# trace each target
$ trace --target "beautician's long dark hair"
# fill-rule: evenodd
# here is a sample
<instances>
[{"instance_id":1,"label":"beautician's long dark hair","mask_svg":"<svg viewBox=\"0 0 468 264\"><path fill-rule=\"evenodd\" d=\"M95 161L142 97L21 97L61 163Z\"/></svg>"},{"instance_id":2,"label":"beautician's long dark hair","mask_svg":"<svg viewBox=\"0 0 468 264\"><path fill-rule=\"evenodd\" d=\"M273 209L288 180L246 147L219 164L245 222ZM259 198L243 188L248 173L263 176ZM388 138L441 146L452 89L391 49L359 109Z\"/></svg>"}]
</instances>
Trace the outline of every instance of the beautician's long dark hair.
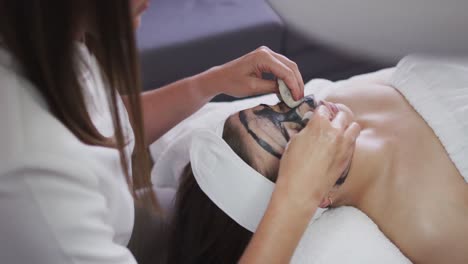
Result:
<instances>
[{"instance_id":1,"label":"beautician's long dark hair","mask_svg":"<svg viewBox=\"0 0 468 264\"><path fill-rule=\"evenodd\" d=\"M145 150L140 97L140 79L129 0L0 0L0 37L2 45L11 52L18 62L27 78L34 84L47 102L51 112L59 120L78 138L86 144L117 148L120 154L121 164L134 195L134 189L150 186L148 154ZM89 32L89 47L98 59L110 100L110 108L116 130L113 138L105 138L94 126L86 109L82 86L79 81L80 71L78 67L75 42L85 27ZM125 144L116 98L119 93L128 97L128 113L135 133L134 172L131 180L128 171L127 160L131 158L124 151ZM142 203L156 206L157 202L153 195L148 195Z\"/></svg>"},{"instance_id":2,"label":"beautician's long dark hair","mask_svg":"<svg viewBox=\"0 0 468 264\"><path fill-rule=\"evenodd\" d=\"M177 192L174 212L171 220L171 224L169 249L169 263L196 263L211 264L224 263L228 264L233 263L237 263L245 250L253 234L238 224L213 203L201 189L197 183L193 174L190 164L186 166L181 178L179 188ZM232 117L226 121L224 128L223 138L239 157L240 157L249 165L253 165L253 157L248 151L240 135L240 130L232 124ZM275 182L277 177L277 173L260 172L269 179Z\"/></svg>"}]
</instances>

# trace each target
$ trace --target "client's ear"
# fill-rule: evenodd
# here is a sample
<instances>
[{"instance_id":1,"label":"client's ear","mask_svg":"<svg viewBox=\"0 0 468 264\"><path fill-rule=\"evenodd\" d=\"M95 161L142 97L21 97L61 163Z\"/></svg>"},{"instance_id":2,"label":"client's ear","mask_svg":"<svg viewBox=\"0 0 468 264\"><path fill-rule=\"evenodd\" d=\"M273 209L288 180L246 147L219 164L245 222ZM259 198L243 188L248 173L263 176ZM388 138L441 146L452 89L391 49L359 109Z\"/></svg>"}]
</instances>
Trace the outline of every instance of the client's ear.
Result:
<instances>
[{"instance_id":1,"label":"client's ear","mask_svg":"<svg viewBox=\"0 0 468 264\"><path fill-rule=\"evenodd\" d=\"M333 196L334 192L332 191L331 191L324 197L323 197L319 205L319 207L324 209L333 206L334 201Z\"/></svg>"},{"instance_id":2,"label":"client's ear","mask_svg":"<svg viewBox=\"0 0 468 264\"><path fill-rule=\"evenodd\" d=\"M329 207L331 204L329 198L328 200L328 196L323 198L322 197L321 203L320 201L319 207L324 209Z\"/></svg>"}]
</instances>

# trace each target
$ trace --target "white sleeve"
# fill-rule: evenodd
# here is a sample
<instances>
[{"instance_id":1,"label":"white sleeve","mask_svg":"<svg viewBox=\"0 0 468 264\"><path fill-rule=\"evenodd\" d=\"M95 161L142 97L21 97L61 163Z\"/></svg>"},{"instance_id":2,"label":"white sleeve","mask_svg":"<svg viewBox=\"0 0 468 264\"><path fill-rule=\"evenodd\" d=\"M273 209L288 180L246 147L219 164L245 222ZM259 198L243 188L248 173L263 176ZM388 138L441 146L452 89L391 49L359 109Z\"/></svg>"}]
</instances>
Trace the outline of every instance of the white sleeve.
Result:
<instances>
[{"instance_id":1,"label":"white sleeve","mask_svg":"<svg viewBox=\"0 0 468 264\"><path fill-rule=\"evenodd\" d=\"M81 164L60 156L45 155L36 153L23 157L19 160L10 162L6 167L0 168L0 263L14 263L59 264L78 263L101 264L121 264L136 263L134 258L125 246L120 245L113 241L114 231L109 221L109 209L104 195L99 192L99 178L90 170L86 170L86 164Z\"/></svg>"},{"instance_id":2,"label":"white sleeve","mask_svg":"<svg viewBox=\"0 0 468 264\"><path fill-rule=\"evenodd\" d=\"M389 0L385 1L365 0L356 1L344 0L325 1L309 0L269 0L276 11L286 22L291 27L301 32L316 42L329 44L334 46L357 54L387 59L395 62L410 53L431 53L447 55L468 55L468 16L466 12L468 8L468 0Z\"/></svg>"}]
</instances>

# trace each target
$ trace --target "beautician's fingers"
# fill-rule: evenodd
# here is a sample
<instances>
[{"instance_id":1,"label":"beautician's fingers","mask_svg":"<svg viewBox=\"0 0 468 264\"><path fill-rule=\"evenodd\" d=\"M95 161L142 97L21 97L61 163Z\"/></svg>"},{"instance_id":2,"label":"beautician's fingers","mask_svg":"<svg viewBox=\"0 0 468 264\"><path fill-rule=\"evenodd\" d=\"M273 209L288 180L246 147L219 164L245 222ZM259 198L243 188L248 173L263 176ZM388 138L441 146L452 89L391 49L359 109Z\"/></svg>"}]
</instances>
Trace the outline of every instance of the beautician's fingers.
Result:
<instances>
[{"instance_id":1,"label":"beautician's fingers","mask_svg":"<svg viewBox=\"0 0 468 264\"><path fill-rule=\"evenodd\" d=\"M356 122L352 122L345 131L344 134L344 138L346 142L348 142L349 145L351 145L355 144L355 142L361 131L361 129L360 125Z\"/></svg>"},{"instance_id":2,"label":"beautician's fingers","mask_svg":"<svg viewBox=\"0 0 468 264\"><path fill-rule=\"evenodd\" d=\"M222 93L236 97L242 97L256 95L264 93L278 93L279 89L276 81L266 80L262 80L262 73L272 73L278 78L283 80L290 90L292 95L295 100L300 100L303 96L304 92L303 81L296 64L265 47L261 47L239 58L219 66L210 69L199 75L197 80L205 82L208 90L215 95Z\"/></svg>"},{"instance_id":3,"label":"beautician's fingers","mask_svg":"<svg viewBox=\"0 0 468 264\"><path fill-rule=\"evenodd\" d=\"M325 124L329 126L330 125L330 121L332 117L332 113L330 111L326 106L322 105L321 105L316 108L315 113L312 119L314 119L314 117L316 117L321 121L319 122L323 125ZM309 122L310 124L310 121Z\"/></svg>"},{"instance_id":4,"label":"beautician's fingers","mask_svg":"<svg viewBox=\"0 0 468 264\"><path fill-rule=\"evenodd\" d=\"M290 64L291 68L288 64L286 64L281 60L277 58L275 53L266 47L261 47L252 53L255 55L253 55L257 69L256 73L257 72L269 72L274 74L278 78L283 80L289 88L294 99L299 101L303 96L303 87L299 83L303 83L302 78L298 72L297 65ZM300 81L297 79L300 77Z\"/></svg>"},{"instance_id":5,"label":"beautician's fingers","mask_svg":"<svg viewBox=\"0 0 468 264\"><path fill-rule=\"evenodd\" d=\"M339 111L331 122L332 126L336 128L339 128L344 130L351 124L352 120L352 116L350 113L342 111Z\"/></svg>"},{"instance_id":6,"label":"beautician's fingers","mask_svg":"<svg viewBox=\"0 0 468 264\"><path fill-rule=\"evenodd\" d=\"M305 125L305 129L315 129L312 127L317 126L322 127L322 131L329 131L325 128L330 127L330 120L332 115L330 111L323 105L321 105L316 108L314 112L309 111L305 113L302 119L303 124Z\"/></svg>"},{"instance_id":7,"label":"beautician's fingers","mask_svg":"<svg viewBox=\"0 0 468 264\"><path fill-rule=\"evenodd\" d=\"M297 81L298 81L298 85L302 91L301 98L304 97L304 84L303 79L298 66L295 62L289 59L285 56L274 52L272 52L273 57L274 56L283 63L293 70L295 76Z\"/></svg>"},{"instance_id":8,"label":"beautician's fingers","mask_svg":"<svg viewBox=\"0 0 468 264\"><path fill-rule=\"evenodd\" d=\"M269 93L276 90L277 83L276 81L268 80L260 79L262 78L251 77L249 86L251 87L251 91L252 91L251 95L257 95Z\"/></svg>"},{"instance_id":9,"label":"beautician's fingers","mask_svg":"<svg viewBox=\"0 0 468 264\"><path fill-rule=\"evenodd\" d=\"M249 87L249 92L247 95L251 96L254 95L260 95L269 93L273 93L277 91L277 81L267 80L255 77L249 77L248 80L247 87ZM231 94L234 95L236 94Z\"/></svg>"}]
</instances>

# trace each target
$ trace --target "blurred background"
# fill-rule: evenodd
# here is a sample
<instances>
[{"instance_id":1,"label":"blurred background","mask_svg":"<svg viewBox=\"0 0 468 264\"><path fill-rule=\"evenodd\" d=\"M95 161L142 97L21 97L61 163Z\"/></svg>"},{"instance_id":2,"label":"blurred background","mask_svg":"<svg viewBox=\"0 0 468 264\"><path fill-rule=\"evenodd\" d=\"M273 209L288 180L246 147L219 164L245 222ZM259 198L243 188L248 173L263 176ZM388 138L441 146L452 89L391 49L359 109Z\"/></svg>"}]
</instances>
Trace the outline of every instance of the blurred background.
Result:
<instances>
[{"instance_id":1,"label":"blurred background","mask_svg":"<svg viewBox=\"0 0 468 264\"><path fill-rule=\"evenodd\" d=\"M304 0L152 0L150 7L144 15L138 34L138 44L141 57L144 90L155 89L176 80L196 74L239 57L263 45L290 58L298 64L305 82L315 77L333 80L345 79L351 76L393 66L406 54L418 52L457 56L468 54L468 0L395 0L391 1L367 0L340 0L328 1ZM234 99L221 94L213 101L228 101Z\"/></svg>"}]
</instances>

